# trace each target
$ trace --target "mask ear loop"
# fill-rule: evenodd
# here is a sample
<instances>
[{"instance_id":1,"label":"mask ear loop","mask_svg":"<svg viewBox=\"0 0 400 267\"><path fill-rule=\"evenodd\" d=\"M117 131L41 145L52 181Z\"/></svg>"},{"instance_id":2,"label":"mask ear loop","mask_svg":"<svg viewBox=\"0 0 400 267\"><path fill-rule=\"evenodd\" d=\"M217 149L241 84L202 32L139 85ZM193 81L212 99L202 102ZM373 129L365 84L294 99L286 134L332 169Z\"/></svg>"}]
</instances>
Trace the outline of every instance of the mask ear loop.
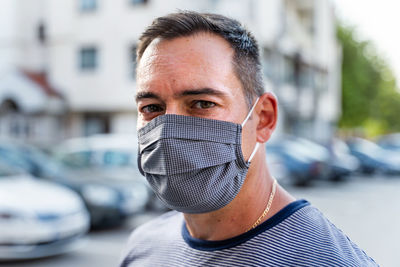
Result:
<instances>
[{"instance_id":1,"label":"mask ear loop","mask_svg":"<svg viewBox=\"0 0 400 267\"><path fill-rule=\"evenodd\" d=\"M244 121L242 122L241 126L243 127L250 117L255 108L257 103L258 103L259 97L258 97L250 110ZM248 162L251 162L252 159L256 153L260 144L261 143L257 142L248 160Z\"/></svg>"},{"instance_id":2,"label":"mask ear loop","mask_svg":"<svg viewBox=\"0 0 400 267\"><path fill-rule=\"evenodd\" d=\"M255 146L253 151L248 160L248 162L252 162L251 161L256 153L259 147L260 143L258 141Z\"/></svg>"},{"instance_id":3,"label":"mask ear loop","mask_svg":"<svg viewBox=\"0 0 400 267\"><path fill-rule=\"evenodd\" d=\"M243 127L250 117L257 103L258 103L259 97L258 97L253 105L245 119L242 123L241 126Z\"/></svg>"}]
</instances>

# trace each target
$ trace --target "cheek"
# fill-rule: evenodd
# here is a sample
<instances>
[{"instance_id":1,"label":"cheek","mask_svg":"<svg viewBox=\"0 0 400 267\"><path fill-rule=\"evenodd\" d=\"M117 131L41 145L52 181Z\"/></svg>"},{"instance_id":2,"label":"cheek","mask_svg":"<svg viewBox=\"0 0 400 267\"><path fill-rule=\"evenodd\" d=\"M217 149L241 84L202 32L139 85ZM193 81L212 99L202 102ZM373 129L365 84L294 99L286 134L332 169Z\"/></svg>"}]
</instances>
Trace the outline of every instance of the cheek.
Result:
<instances>
[{"instance_id":1,"label":"cheek","mask_svg":"<svg viewBox=\"0 0 400 267\"><path fill-rule=\"evenodd\" d=\"M138 115L136 127L138 128L136 129L139 129L145 126L146 124L147 123L143 120L143 116L139 113Z\"/></svg>"}]
</instances>

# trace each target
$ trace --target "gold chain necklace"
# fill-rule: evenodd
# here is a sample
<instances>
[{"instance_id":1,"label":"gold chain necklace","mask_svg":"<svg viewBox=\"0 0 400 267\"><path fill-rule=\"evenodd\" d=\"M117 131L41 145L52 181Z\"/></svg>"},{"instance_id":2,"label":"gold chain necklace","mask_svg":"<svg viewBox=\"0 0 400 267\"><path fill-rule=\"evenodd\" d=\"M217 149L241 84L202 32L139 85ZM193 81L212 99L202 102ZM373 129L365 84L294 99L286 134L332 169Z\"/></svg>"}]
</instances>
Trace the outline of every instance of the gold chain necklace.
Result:
<instances>
[{"instance_id":1,"label":"gold chain necklace","mask_svg":"<svg viewBox=\"0 0 400 267\"><path fill-rule=\"evenodd\" d=\"M274 180L271 193L270 194L269 199L267 205L267 206L261 215L252 226L249 230L253 229L259 225L264 217L267 215L270 209L275 195L277 183L276 179L274 179Z\"/></svg>"}]
</instances>

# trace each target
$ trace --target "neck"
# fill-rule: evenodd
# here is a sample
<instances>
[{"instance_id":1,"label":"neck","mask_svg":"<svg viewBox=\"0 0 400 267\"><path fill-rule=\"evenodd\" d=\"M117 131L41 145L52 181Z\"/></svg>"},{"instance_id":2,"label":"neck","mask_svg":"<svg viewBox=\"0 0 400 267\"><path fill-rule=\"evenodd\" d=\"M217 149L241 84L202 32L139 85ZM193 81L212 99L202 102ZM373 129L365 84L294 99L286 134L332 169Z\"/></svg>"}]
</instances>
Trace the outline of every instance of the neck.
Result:
<instances>
[{"instance_id":1,"label":"neck","mask_svg":"<svg viewBox=\"0 0 400 267\"><path fill-rule=\"evenodd\" d=\"M247 231L258 219L265 209L272 189L273 179L269 173L264 160L258 160L255 158L249 170L241 190L234 200L222 209L208 213L196 214L184 214L185 221L189 232L193 237L205 240L222 240L237 236ZM275 197L268 215L263 218L261 222L265 221L276 213L285 206L295 200L285 190L278 185L276 189Z\"/></svg>"}]
</instances>

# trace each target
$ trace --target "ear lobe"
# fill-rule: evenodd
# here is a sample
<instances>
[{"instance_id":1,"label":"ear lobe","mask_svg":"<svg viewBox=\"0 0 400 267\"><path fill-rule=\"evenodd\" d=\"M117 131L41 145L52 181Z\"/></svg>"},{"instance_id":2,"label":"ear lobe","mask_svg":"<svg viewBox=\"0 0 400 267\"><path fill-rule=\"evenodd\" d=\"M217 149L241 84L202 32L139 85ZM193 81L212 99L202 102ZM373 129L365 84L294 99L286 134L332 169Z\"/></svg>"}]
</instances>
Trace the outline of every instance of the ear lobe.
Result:
<instances>
[{"instance_id":1,"label":"ear lobe","mask_svg":"<svg viewBox=\"0 0 400 267\"><path fill-rule=\"evenodd\" d=\"M277 99L272 93L268 92L260 96L259 103L257 110L257 114L259 118L258 124L256 129L257 133L257 142L263 143L268 141L272 134L276 126L277 122L278 111L277 104Z\"/></svg>"}]
</instances>

